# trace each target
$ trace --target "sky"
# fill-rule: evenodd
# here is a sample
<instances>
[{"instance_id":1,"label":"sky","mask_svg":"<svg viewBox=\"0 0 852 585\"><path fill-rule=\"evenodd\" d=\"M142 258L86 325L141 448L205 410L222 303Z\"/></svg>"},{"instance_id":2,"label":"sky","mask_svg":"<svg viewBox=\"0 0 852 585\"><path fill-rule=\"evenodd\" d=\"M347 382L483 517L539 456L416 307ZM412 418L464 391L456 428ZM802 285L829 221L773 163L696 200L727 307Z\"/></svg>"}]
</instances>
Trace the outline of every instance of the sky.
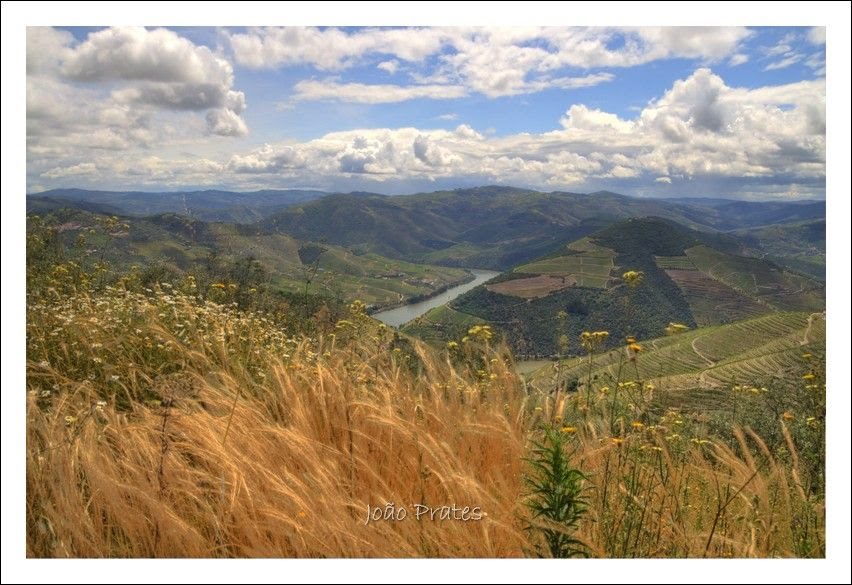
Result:
<instances>
[{"instance_id":1,"label":"sky","mask_svg":"<svg viewBox=\"0 0 852 585\"><path fill-rule=\"evenodd\" d=\"M641 197L722 197L755 200L825 199L826 182L826 56L824 27L263 27L136 27L110 28L28 27L26 33L26 192L58 188L163 191L218 188L242 191L272 188L303 188L397 194L490 184L579 192L609 190Z\"/></svg>"}]
</instances>

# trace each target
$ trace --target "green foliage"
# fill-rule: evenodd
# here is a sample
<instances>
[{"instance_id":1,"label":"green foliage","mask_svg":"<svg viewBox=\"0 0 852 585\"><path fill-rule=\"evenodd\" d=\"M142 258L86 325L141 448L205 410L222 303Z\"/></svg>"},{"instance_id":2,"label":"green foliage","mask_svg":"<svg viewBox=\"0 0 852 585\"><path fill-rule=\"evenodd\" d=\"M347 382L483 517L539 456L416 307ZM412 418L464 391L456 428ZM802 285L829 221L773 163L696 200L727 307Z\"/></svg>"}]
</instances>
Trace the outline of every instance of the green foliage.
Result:
<instances>
[{"instance_id":1,"label":"green foliage","mask_svg":"<svg viewBox=\"0 0 852 585\"><path fill-rule=\"evenodd\" d=\"M553 558L585 557L590 555L587 546L574 535L588 507L588 501L584 494L585 475L571 465L567 453L568 435L554 428L544 428L542 439L533 443L527 461L530 472L524 477L528 492L525 504L532 515L527 528L538 535L544 545L537 545L536 553L540 556L548 555Z\"/></svg>"}]
</instances>

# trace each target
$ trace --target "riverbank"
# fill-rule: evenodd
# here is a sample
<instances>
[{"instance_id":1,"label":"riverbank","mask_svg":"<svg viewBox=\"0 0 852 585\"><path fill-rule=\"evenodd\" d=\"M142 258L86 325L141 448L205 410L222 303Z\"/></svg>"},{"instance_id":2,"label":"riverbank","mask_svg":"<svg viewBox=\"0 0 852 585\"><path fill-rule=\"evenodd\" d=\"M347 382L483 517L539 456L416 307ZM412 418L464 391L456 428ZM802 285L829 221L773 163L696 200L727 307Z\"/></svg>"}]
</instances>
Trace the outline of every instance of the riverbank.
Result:
<instances>
[{"instance_id":1,"label":"riverbank","mask_svg":"<svg viewBox=\"0 0 852 585\"><path fill-rule=\"evenodd\" d=\"M430 292L409 297L402 301L394 303L374 304L368 310L368 314L372 316L379 313L427 301L442 294L455 287L462 286L475 280L477 276L468 269L464 269L466 272L466 276L458 280L447 283Z\"/></svg>"},{"instance_id":2,"label":"riverbank","mask_svg":"<svg viewBox=\"0 0 852 585\"><path fill-rule=\"evenodd\" d=\"M371 316L392 327L399 327L425 313L431 309L448 303L460 295L493 278L500 274L500 272L470 268L469 272L474 277L461 284L447 288L442 292L431 295L427 298L418 302L402 304L395 308L372 312Z\"/></svg>"}]
</instances>

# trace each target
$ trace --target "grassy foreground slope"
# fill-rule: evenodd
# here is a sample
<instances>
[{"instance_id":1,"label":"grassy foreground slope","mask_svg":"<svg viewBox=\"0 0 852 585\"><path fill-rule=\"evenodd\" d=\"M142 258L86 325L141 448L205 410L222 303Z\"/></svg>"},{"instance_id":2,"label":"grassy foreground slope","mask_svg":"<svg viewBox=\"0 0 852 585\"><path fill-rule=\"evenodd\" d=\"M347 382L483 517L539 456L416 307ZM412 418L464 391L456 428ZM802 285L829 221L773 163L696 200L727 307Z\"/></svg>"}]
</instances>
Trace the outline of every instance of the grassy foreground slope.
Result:
<instances>
[{"instance_id":1,"label":"grassy foreground slope","mask_svg":"<svg viewBox=\"0 0 852 585\"><path fill-rule=\"evenodd\" d=\"M265 314L244 312L163 288L149 295L110 288L58 298L31 296L28 314L27 409L27 555L31 557L517 557L535 551L541 533L522 505L529 497L523 482L531 443L545 427L561 430L573 464L587 475L588 507L574 533L592 556L821 556L824 552L824 512L820 476L809 455L795 459L796 449L814 448L820 413L797 412L795 421L760 415L767 427L784 429L785 437L772 444L728 426L708 436L707 425L684 409L653 415L638 398L585 402L581 393L528 393L502 349L492 347L481 328L455 352L436 352L423 345L399 346L356 307L332 336L286 335ZM415 520L413 506L478 506L484 515L478 521ZM409 508L407 520L366 522L368 506L384 508L389 502ZM742 494L722 504L718 492Z\"/></svg>"}]
</instances>

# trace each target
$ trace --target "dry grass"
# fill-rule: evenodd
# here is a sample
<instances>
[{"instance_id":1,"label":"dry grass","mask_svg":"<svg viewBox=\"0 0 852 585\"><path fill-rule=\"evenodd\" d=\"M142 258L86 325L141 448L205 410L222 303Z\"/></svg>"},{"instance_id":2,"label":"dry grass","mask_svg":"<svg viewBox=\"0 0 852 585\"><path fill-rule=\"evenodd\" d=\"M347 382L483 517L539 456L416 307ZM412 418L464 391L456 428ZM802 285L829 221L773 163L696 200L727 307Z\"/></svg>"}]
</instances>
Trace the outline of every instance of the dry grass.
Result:
<instances>
[{"instance_id":1,"label":"dry grass","mask_svg":"<svg viewBox=\"0 0 852 585\"><path fill-rule=\"evenodd\" d=\"M544 424L559 425L589 406L577 395L540 395L525 388L502 353L474 339L453 356L417 345L411 350L393 350L390 337L358 312L333 335L313 339L285 337L266 317L244 313L169 290L136 295L113 289L99 296L31 302L28 316L27 505L27 554L32 557L519 557L528 553L533 535L525 530L523 474L530 437ZM757 437L742 433L737 449L724 444L669 440L674 420L639 429L607 420L605 411L595 411L573 432L573 463L589 476L590 509L578 535L597 556L814 556L824 555L822 502L803 489L797 465L778 462ZM414 519L414 504L479 506L486 515L479 521ZM406 520L365 522L368 507L390 502L409 510Z\"/></svg>"}]
</instances>

